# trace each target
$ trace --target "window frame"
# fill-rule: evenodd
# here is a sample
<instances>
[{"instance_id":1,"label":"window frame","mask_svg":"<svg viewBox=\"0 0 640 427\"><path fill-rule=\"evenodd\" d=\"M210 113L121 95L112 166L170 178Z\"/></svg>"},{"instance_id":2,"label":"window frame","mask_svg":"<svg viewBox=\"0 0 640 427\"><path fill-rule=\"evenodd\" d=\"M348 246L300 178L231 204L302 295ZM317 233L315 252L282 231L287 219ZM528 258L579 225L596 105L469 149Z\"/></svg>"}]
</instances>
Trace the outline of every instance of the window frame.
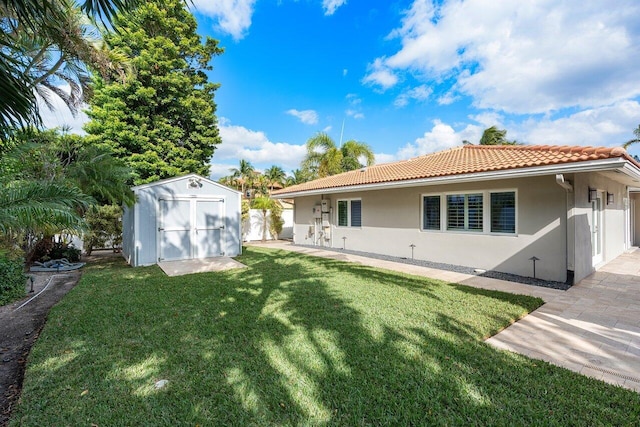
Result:
<instances>
[{"instance_id":1,"label":"window frame","mask_svg":"<svg viewBox=\"0 0 640 427\"><path fill-rule=\"evenodd\" d=\"M420 231L442 231L443 225L443 205L442 201L443 197L441 193L428 193L426 194L421 194L420 201L421 199L420 208ZM438 197L439 201L439 228L424 228L424 200L428 197Z\"/></svg>"},{"instance_id":2,"label":"window frame","mask_svg":"<svg viewBox=\"0 0 640 427\"><path fill-rule=\"evenodd\" d=\"M336 219L335 223L337 228L347 228L362 229L362 214L363 210L361 198L352 198L346 199L336 199ZM360 225L356 226L352 225L352 201L360 201ZM339 208L340 202L347 202L347 225L340 225L340 210Z\"/></svg>"},{"instance_id":3,"label":"window frame","mask_svg":"<svg viewBox=\"0 0 640 427\"><path fill-rule=\"evenodd\" d=\"M489 226L488 230L490 234L497 235L518 235L518 202L517 191L513 190L509 190L499 191L492 190L489 193L488 205L490 218L488 218ZM500 194L502 193L513 193L514 210L513 214L514 230L513 232L509 231L493 231L493 203L492 196L495 194Z\"/></svg>"},{"instance_id":4,"label":"window frame","mask_svg":"<svg viewBox=\"0 0 640 427\"><path fill-rule=\"evenodd\" d=\"M449 191L422 193L420 196L420 206L419 229L422 232L436 232L481 235L518 236L519 230L519 201L517 188L500 188L498 189L483 189L459 191ZM471 229L449 229L448 218L448 195L482 195L482 228L477 230ZM495 193L514 193L514 232L495 232L491 231L491 216L492 212L491 205L491 195ZM440 198L440 229L428 229L424 228L424 201L425 197L434 197L437 196ZM466 198L465 199L465 224L468 220L468 208Z\"/></svg>"},{"instance_id":5,"label":"window frame","mask_svg":"<svg viewBox=\"0 0 640 427\"><path fill-rule=\"evenodd\" d=\"M486 215L485 211L486 203L486 194L482 191L474 191L472 192L452 193L448 193L445 195L446 231L459 232L465 232L477 234L485 232L485 221ZM449 196L463 196L462 218L463 222L463 228L449 228ZM482 217L480 221L480 228L470 228L470 219L469 198L472 196L481 196L481 207L479 210Z\"/></svg>"}]
</instances>

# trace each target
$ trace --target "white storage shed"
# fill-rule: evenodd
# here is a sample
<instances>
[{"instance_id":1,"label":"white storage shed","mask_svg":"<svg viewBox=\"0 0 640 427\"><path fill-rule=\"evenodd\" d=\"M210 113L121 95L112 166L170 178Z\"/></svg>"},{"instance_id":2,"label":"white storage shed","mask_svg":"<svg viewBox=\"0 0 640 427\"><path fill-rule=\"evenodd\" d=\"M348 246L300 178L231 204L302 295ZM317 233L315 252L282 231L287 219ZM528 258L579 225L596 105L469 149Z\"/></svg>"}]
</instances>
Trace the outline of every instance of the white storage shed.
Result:
<instances>
[{"instance_id":1,"label":"white storage shed","mask_svg":"<svg viewBox=\"0 0 640 427\"><path fill-rule=\"evenodd\" d=\"M192 174L137 186L132 188L136 197L136 204L131 208L125 208L123 215L123 233L122 254L131 266L142 266L155 264L162 261L205 258L223 256L236 256L241 254L241 193L206 178Z\"/></svg>"}]
</instances>

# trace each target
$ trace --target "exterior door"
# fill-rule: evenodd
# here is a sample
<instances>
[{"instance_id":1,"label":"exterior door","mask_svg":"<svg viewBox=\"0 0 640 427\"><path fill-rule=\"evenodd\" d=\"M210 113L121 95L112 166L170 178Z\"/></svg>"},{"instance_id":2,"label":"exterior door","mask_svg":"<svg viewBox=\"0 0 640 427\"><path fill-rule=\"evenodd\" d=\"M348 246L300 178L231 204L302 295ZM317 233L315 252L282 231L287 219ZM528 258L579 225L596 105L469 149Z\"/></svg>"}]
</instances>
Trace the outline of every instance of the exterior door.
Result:
<instances>
[{"instance_id":1,"label":"exterior door","mask_svg":"<svg viewBox=\"0 0 640 427\"><path fill-rule=\"evenodd\" d=\"M195 213L196 223L195 228L196 258L204 258L224 255L222 244L224 231L225 227L224 222L224 202L221 200L195 200Z\"/></svg>"},{"instance_id":2,"label":"exterior door","mask_svg":"<svg viewBox=\"0 0 640 427\"><path fill-rule=\"evenodd\" d=\"M192 231L191 208L191 200L182 200L178 199L166 200L159 200L159 260L164 261L187 259L192 258L191 229Z\"/></svg>"},{"instance_id":3,"label":"exterior door","mask_svg":"<svg viewBox=\"0 0 640 427\"><path fill-rule=\"evenodd\" d=\"M603 226L602 222L603 216L603 204L602 193L598 192L596 198L591 201L592 207L591 220L592 250L593 264L594 266L602 262L603 258Z\"/></svg>"},{"instance_id":4,"label":"exterior door","mask_svg":"<svg viewBox=\"0 0 640 427\"><path fill-rule=\"evenodd\" d=\"M224 211L224 199L211 199L179 198L177 199L159 199L158 252L159 261L165 261L211 257L223 255Z\"/></svg>"}]
</instances>

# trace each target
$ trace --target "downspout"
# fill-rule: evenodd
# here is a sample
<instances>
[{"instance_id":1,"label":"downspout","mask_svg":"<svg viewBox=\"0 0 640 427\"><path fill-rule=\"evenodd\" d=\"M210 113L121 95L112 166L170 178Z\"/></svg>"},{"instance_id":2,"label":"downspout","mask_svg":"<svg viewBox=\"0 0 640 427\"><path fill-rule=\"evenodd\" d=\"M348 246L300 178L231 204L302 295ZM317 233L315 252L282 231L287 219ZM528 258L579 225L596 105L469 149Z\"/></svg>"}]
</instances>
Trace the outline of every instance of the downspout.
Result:
<instances>
[{"instance_id":1,"label":"downspout","mask_svg":"<svg viewBox=\"0 0 640 427\"><path fill-rule=\"evenodd\" d=\"M575 244L575 234L574 237L574 242L570 242L569 234L570 224L573 219L572 216L572 207L570 210L570 195L573 191L573 187L570 181L566 180L565 179L563 174L556 174L556 183L565 190L566 194L565 201L566 226L565 237L565 253L566 279L566 284L572 287L574 279L574 272L575 266L573 266L573 270L568 267L570 267L569 258L569 250L570 244ZM575 255L575 248L574 250L574 257Z\"/></svg>"}]
</instances>

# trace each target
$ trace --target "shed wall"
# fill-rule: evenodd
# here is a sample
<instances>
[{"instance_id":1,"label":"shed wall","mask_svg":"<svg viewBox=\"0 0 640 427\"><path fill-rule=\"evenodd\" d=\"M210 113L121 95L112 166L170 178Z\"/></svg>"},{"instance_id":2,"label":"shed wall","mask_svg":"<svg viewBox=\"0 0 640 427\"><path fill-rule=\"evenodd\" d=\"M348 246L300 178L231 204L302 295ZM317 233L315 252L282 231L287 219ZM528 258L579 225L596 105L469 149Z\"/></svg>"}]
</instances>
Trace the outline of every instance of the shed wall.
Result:
<instances>
[{"instance_id":1,"label":"shed wall","mask_svg":"<svg viewBox=\"0 0 640 427\"><path fill-rule=\"evenodd\" d=\"M122 254L125 259L129 264L134 265L134 252L135 242L134 219L134 208L132 207L130 208L124 205L123 212L122 221L123 231L122 250Z\"/></svg>"}]
</instances>

